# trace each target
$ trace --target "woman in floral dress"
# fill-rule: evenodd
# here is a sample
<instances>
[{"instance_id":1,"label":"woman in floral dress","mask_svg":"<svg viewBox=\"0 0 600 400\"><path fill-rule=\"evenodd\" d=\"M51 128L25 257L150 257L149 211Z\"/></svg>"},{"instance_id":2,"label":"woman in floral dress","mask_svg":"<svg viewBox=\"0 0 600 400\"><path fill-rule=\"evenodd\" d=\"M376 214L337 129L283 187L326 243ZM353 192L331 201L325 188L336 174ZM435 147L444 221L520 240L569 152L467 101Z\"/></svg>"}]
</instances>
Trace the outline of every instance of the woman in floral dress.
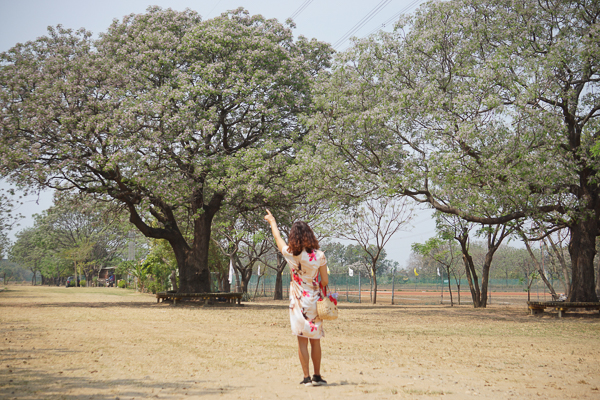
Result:
<instances>
[{"instance_id":1,"label":"woman in floral dress","mask_svg":"<svg viewBox=\"0 0 600 400\"><path fill-rule=\"evenodd\" d=\"M275 220L268 209L265 219L269 223L277 245L290 267L292 279L290 285L290 317L292 333L297 336L299 349L299 356L305 379L300 384L317 386L326 384L320 374L321 351L320 338L324 336L323 321L317 316L317 302L322 296L319 286L319 275L321 286L328 286L327 262L324 253L320 251L318 242L311 228L304 222L300 221L293 223L289 236L289 245L282 239ZM313 359L314 376L310 379L309 364L310 357ZM308 346L309 341L311 346L311 351L309 357Z\"/></svg>"}]
</instances>

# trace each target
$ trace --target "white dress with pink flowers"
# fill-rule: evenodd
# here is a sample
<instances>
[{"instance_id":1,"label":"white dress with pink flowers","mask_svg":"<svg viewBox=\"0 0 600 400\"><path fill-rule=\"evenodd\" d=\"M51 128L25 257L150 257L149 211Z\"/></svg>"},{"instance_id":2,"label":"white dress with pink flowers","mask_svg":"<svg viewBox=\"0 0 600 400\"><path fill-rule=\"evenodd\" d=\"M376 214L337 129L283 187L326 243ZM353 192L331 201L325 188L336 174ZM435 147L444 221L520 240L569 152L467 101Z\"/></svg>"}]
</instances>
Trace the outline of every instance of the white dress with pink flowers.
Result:
<instances>
[{"instance_id":1,"label":"white dress with pink flowers","mask_svg":"<svg viewBox=\"0 0 600 400\"><path fill-rule=\"evenodd\" d=\"M312 253L307 253L305 249L300 255L294 256L289 250L288 245L282 249L282 253L290 267L291 272L290 295L290 318L292 334L313 339L319 339L324 336L324 332L321 319L317 317L317 302L322 296L317 279L318 277L319 268L327 263L325 255L322 251L317 250Z\"/></svg>"}]
</instances>

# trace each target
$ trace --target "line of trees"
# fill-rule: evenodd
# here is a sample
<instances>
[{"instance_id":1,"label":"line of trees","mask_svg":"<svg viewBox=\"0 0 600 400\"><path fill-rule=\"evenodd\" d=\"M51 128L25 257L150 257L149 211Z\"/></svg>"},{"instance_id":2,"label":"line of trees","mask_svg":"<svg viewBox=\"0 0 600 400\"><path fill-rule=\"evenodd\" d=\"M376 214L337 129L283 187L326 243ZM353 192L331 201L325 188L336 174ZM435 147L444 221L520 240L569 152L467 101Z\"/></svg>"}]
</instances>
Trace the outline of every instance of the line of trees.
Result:
<instances>
[{"instance_id":1,"label":"line of trees","mask_svg":"<svg viewBox=\"0 0 600 400\"><path fill-rule=\"evenodd\" d=\"M123 259L123 251L126 247L128 223L119 214L117 210L111 210L110 205L91 202L87 198L80 196L67 196L58 192L54 199L54 205L40 214L34 215L34 225L17 232L15 242L10 248L8 255L10 261L32 272L32 284L36 284L36 277L40 274L43 284L61 285L67 276L84 277L90 284L102 268L113 266Z\"/></svg>"},{"instance_id":2,"label":"line of trees","mask_svg":"<svg viewBox=\"0 0 600 400\"><path fill-rule=\"evenodd\" d=\"M568 296L571 290L572 273L572 265L568 251L569 231L565 229L557 231L552 234L539 233L537 238L532 240L527 237L522 226L508 226L498 225L493 227L469 223L437 212L437 235L422 243L413 243L410 261L407 267L408 271L417 271L423 278L436 279L440 274L447 279L449 288L453 284L460 290L462 280L466 279L474 302L484 307L487 299L487 288L489 279L503 279L507 281L517 279L526 287L530 287L534 280L540 279L556 301L560 298L559 293ZM595 290L600 293L600 263L597 259L593 266L596 279ZM512 240L521 242L521 247L515 247L508 244Z\"/></svg>"},{"instance_id":3,"label":"line of trees","mask_svg":"<svg viewBox=\"0 0 600 400\"><path fill-rule=\"evenodd\" d=\"M409 200L432 207L451 221L443 234L458 242L475 307L486 307L488 280L494 256L508 238L518 234L526 243L553 237L559 230L567 239L569 278L569 301L597 301L594 262L600 226L600 146L597 139L600 134L600 35L596 28L600 5L593 0L503 2L498 0L461 0L425 3L412 15L402 17L391 31L356 40L349 50L335 55L329 44L292 35L292 27L238 9L206 21L191 10L180 12L152 7L144 14L125 16L94 40L89 32L50 27L47 36L14 47L0 56L0 174L18 185L81 193L123 208L131 222L145 237L168 242L178 269L180 292L210 291L210 262L218 254L235 266L242 288L258 262L281 272L284 264L270 252L269 236L260 225L260 216L266 206L276 211L284 225L302 217L325 234L350 237L368 253L376 287L377 261L391 233L410 219L410 212L395 220L391 212L378 215L371 202L396 206ZM484 237L486 252L480 272L469 252L471 228ZM350 225L326 223L350 217ZM364 220L374 231L355 229Z\"/></svg>"}]
</instances>

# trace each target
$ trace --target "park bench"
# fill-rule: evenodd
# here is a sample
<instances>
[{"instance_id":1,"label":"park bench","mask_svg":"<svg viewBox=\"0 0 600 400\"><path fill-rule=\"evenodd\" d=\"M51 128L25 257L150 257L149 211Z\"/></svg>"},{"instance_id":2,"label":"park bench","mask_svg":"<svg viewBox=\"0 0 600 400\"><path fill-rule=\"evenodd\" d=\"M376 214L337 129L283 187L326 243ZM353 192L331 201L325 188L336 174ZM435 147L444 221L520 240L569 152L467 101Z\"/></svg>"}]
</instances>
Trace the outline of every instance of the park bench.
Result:
<instances>
[{"instance_id":1,"label":"park bench","mask_svg":"<svg viewBox=\"0 0 600 400\"><path fill-rule=\"evenodd\" d=\"M163 292L156 293L157 303L161 300L172 300L174 305L181 299L199 299L204 300L206 305L212 299L224 299L226 303L231 303L235 304L237 298L237 304L241 305L243 293L185 293Z\"/></svg>"},{"instance_id":2,"label":"park bench","mask_svg":"<svg viewBox=\"0 0 600 400\"><path fill-rule=\"evenodd\" d=\"M529 301L528 305L530 312L530 314L535 315L543 312L547 308L553 308L558 311L558 317L561 318L563 317L564 313L571 309L584 308L588 310L592 309L595 310L600 310L600 302L576 302L554 301L539 302L535 301Z\"/></svg>"}]
</instances>

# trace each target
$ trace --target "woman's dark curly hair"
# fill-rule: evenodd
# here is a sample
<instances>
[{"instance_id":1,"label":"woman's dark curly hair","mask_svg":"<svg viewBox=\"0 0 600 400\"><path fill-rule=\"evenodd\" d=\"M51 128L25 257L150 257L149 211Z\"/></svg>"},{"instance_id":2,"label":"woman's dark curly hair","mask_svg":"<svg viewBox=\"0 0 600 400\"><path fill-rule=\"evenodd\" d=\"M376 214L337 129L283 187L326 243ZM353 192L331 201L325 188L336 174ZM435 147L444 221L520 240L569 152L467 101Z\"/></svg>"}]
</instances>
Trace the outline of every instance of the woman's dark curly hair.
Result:
<instances>
[{"instance_id":1,"label":"woman's dark curly hair","mask_svg":"<svg viewBox=\"0 0 600 400\"><path fill-rule=\"evenodd\" d=\"M320 248L318 241L313 231L308 224L302 221L297 221L292 225L289 236L289 241L288 245L290 251L294 256L298 256L305 248L308 253Z\"/></svg>"}]
</instances>

